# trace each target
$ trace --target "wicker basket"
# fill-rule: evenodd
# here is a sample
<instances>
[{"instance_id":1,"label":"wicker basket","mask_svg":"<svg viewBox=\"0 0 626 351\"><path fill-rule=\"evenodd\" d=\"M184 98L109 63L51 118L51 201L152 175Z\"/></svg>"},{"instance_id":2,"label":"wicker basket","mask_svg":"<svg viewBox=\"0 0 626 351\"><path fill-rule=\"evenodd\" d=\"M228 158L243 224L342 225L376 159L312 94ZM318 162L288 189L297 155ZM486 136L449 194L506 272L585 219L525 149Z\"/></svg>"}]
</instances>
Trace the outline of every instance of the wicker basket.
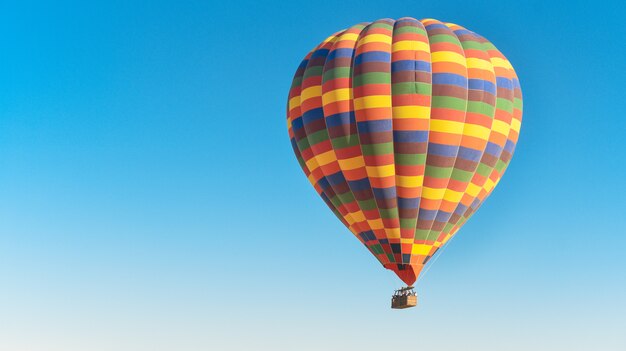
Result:
<instances>
[{"instance_id":1,"label":"wicker basket","mask_svg":"<svg viewBox=\"0 0 626 351\"><path fill-rule=\"evenodd\" d=\"M417 296L412 295L414 296L396 296L392 297L392 301L391 306L392 309L403 309L407 308L414 307L417 305Z\"/></svg>"}]
</instances>

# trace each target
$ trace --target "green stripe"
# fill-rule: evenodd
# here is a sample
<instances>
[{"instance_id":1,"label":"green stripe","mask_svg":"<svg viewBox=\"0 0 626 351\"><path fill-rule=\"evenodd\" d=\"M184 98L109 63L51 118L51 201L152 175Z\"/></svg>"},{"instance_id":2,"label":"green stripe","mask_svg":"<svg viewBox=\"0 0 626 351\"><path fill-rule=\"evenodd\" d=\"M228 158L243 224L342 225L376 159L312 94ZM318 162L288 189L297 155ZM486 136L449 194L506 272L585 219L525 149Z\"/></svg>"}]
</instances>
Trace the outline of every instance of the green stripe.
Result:
<instances>
[{"instance_id":1,"label":"green stripe","mask_svg":"<svg viewBox=\"0 0 626 351\"><path fill-rule=\"evenodd\" d=\"M337 68L330 69L323 73L323 82L326 82L336 78L349 78L351 73L351 68L349 67L335 67Z\"/></svg>"},{"instance_id":2,"label":"green stripe","mask_svg":"<svg viewBox=\"0 0 626 351\"><path fill-rule=\"evenodd\" d=\"M388 143L370 144L362 144L361 146L363 154L363 155L367 156L374 155L384 155L393 153L393 142L386 142Z\"/></svg>"},{"instance_id":3,"label":"green stripe","mask_svg":"<svg viewBox=\"0 0 626 351\"><path fill-rule=\"evenodd\" d=\"M495 112L495 106L492 105L481 101L468 101L467 110L467 112L470 112L479 114L487 116L489 116L492 120Z\"/></svg>"},{"instance_id":4,"label":"green stripe","mask_svg":"<svg viewBox=\"0 0 626 351\"><path fill-rule=\"evenodd\" d=\"M396 153L394 156L395 159L395 163L401 165L421 165L425 164L426 160L426 156L427 157L425 153L421 154L400 154Z\"/></svg>"},{"instance_id":5,"label":"green stripe","mask_svg":"<svg viewBox=\"0 0 626 351\"><path fill-rule=\"evenodd\" d=\"M430 165L428 165L425 170L425 176L430 177L442 179L449 178L453 169L453 167L438 167Z\"/></svg>"},{"instance_id":6,"label":"green stripe","mask_svg":"<svg viewBox=\"0 0 626 351\"><path fill-rule=\"evenodd\" d=\"M404 82L400 83L396 83L392 84L392 95L412 94L431 95L432 91L432 87L430 83L416 82Z\"/></svg>"},{"instance_id":7,"label":"green stripe","mask_svg":"<svg viewBox=\"0 0 626 351\"><path fill-rule=\"evenodd\" d=\"M327 129L323 129L312 134L308 134L307 137L308 138L311 145L315 145L321 142L325 141L329 139Z\"/></svg>"},{"instance_id":8,"label":"green stripe","mask_svg":"<svg viewBox=\"0 0 626 351\"><path fill-rule=\"evenodd\" d=\"M483 163L480 163L476 171L476 173L477 173L482 176L485 177L489 176L490 173L493 168Z\"/></svg>"},{"instance_id":9,"label":"green stripe","mask_svg":"<svg viewBox=\"0 0 626 351\"><path fill-rule=\"evenodd\" d=\"M357 75L353 76L353 86L358 87L367 84L391 84L391 74L384 72L367 72L369 73L364 73Z\"/></svg>"},{"instance_id":10,"label":"green stripe","mask_svg":"<svg viewBox=\"0 0 626 351\"><path fill-rule=\"evenodd\" d=\"M452 109L465 112L467 100L454 97L446 96L432 96L432 107Z\"/></svg>"},{"instance_id":11,"label":"green stripe","mask_svg":"<svg viewBox=\"0 0 626 351\"><path fill-rule=\"evenodd\" d=\"M471 172L455 168L451 176L451 179L462 182L469 182L473 176L474 172Z\"/></svg>"},{"instance_id":12,"label":"green stripe","mask_svg":"<svg viewBox=\"0 0 626 351\"><path fill-rule=\"evenodd\" d=\"M359 205L359 206L363 211L374 210L372 209L377 209L377 205L375 201L375 199L371 198L372 199L362 200L358 201Z\"/></svg>"},{"instance_id":13,"label":"green stripe","mask_svg":"<svg viewBox=\"0 0 626 351\"><path fill-rule=\"evenodd\" d=\"M446 34L436 34L438 35L429 36L429 40L431 45L435 43L440 43L444 42L451 43L456 45L461 46L459 41L457 37L455 36L450 35Z\"/></svg>"},{"instance_id":14,"label":"green stripe","mask_svg":"<svg viewBox=\"0 0 626 351\"><path fill-rule=\"evenodd\" d=\"M497 101L496 106L498 109L506 111L511 113L513 109L513 103L511 100L504 98L497 98Z\"/></svg>"},{"instance_id":15,"label":"green stripe","mask_svg":"<svg viewBox=\"0 0 626 351\"><path fill-rule=\"evenodd\" d=\"M471 50L469 49L484 51L484 47L483 46L480 42L472 40L463 40L461 41L460 41L462 46L464 50Z\"/></svg>"},{"instance_id":16,"label":"green stripe","mask_svg":"<svg viewBox=\"0 0 626 351\"><path fill-rule=\"evenodd\" d=\"M331 141L334 149L342 149L347 147L351 147L359 145L359 140L357 135L348 135L350 136L345 136L333 138Z\"/></svg>"},{"instance_id":17,"label":"green stripe","mask_svg":"<svg viewBox=\"0 0 626 351\"><path fill-rule=\"evenodd\" d=\"M304 79L316 76L321 76L323 71L323 66L310 66L312 67L307 67L304 73L303 77Z\"/></svg>"}]
</instances>

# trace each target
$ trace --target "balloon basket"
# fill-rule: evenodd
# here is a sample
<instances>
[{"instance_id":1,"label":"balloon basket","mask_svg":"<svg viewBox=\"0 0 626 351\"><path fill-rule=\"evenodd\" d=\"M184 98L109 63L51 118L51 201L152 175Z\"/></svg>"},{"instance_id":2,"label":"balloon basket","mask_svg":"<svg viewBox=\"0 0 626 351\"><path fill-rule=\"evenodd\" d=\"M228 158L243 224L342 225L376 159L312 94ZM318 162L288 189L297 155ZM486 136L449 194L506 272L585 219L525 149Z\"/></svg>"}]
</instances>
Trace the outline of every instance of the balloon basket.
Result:
<instances>
[{"instance_id":1,"label":"balloon basket","mask_svg":"<svg viewBox=\"0 0 626 351\"><path fill-rule=\"evenodd\" d=\"M413 286L410 286L396 290L392 297L391 304L391 309L404 309L414 307L417 305L417 295L413 289Z\"/></svg>"}]
</instances>

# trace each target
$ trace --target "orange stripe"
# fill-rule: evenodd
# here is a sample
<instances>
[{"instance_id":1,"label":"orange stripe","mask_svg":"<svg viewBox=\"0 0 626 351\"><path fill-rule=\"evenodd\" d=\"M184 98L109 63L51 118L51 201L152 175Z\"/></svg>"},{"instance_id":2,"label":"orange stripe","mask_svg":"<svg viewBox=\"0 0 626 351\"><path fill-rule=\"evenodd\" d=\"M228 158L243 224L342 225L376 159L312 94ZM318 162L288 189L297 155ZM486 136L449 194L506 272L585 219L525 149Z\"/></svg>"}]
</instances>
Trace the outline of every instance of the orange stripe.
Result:
<instances>
[{"instance_id":1,"label":"orange stripe","mask_svg":"<svg viewBox=\"0 0 626 351\"><path fill-rule=\"evenodd\" d=\"M467 72L466 67L453 62L433 62L432 65L432 73L452 73L457 74L463 77L467 77Z\"/></svg>"},{"instance_id":2,"label":"orange stripe","mask_svg":"<svg viewBox=\"0 0 626 351\"><path fill-rule=\"evenodd\" d=\"M429 119L409 118L405 119L393 119L393 129L398 131L402 130L413 131L417 130L418 131L427 131L429 128Z\"/></svg>"}]
</instances>

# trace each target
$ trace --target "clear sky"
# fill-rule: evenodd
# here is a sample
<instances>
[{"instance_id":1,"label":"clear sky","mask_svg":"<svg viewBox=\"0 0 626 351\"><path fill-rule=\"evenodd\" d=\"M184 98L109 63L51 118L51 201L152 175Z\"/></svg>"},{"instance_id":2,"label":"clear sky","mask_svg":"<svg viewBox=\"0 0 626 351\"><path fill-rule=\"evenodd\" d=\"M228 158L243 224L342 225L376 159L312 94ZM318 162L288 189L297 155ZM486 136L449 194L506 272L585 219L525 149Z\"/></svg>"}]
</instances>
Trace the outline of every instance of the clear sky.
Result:
<instances>
[{"instance_id":1,"label":"clear sky","mask_svg":"<svg viewBox=\"0 0 626 351\"><path fill-rule=\"evenodd\" d=\"M0 6L0 264L0 351L131 351L270 350L274 351L393 350L401 349L506 351L513 350L626 350L626 300L626 185L626 128L625 9L617 2L564 2L359 0L269 3L238 1L159 2L109 1L53 2L5 1ZM418 285L420 307L402 311L389 310L389 296L402 282L379 265L330 212L309 185L291 152L285 121L286 98L293 73L305 53L329 34L358 22L407 16L459 23L489 39L510 59L519 75L524 95L524 119L517 151L500 185Z\"/></svg>"}]
</instances>

